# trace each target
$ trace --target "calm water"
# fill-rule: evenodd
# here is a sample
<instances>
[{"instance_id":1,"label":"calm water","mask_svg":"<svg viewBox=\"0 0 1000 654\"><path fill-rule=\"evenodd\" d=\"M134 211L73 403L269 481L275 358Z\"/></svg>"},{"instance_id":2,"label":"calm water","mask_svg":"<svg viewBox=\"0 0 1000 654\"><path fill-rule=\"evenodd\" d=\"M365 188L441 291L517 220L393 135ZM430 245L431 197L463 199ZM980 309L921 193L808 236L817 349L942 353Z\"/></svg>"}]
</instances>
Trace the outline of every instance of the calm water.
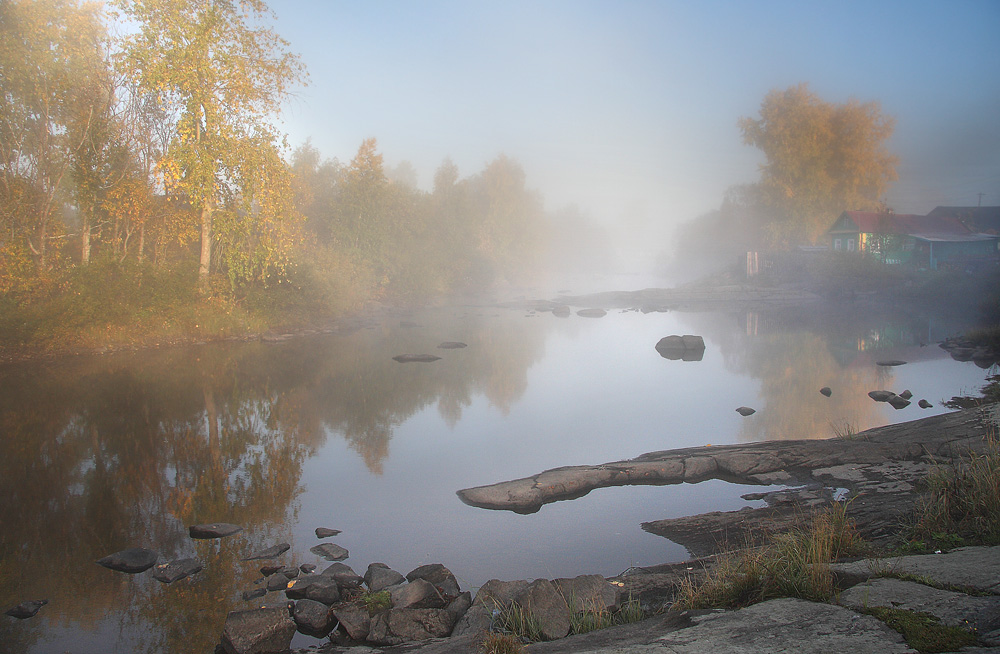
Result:
<instances>
[{"instance_id":1,"label":"calm water","mask_svg":"<svg viewBox=\"0 0 1000 654\"><path fill-rule=\"evenodd\" d=\"M612 461L667 448L776 439L831 437L837 429L859 429L941 413L941 399L978 390L988 371L952 360L934 343L966 326L898 314L809 309L766 312L659 313L613 310L600 319L467 306L390 316L354 332L311 337L279 344L228 344L7 367L0 375L0 609L28 599L48 598L50 602L33 620L0 619L0 652L211 652L229 610L248 607L239 596L259 578L259 563L239 559L278 541L293 544L282 563L324 563L309 552L317 525L344 530L334 541L352 552L347 562L360 572L377 560L405 573L422 563L443 562L469 590L488 580L618 573L629 567L683 559L684 548L639 529L643 521L742 507L745 488L719 482L674 486L601 489L574 501L553 503L528 516L466 507L454 494L458 489L530 475L551 467ZM151 547L165 560L197 555L206 566L197 576L167 586L145 575L118 574L94 564L103 555L134 546ZM700 333L708 345L702 362L668 361L653 349L662 335ZM246 529L222 541L191 541L188 524L231 521ZM899 412L866 396L876 388L914 392L914 404ZM438 362L398 364L390 358L399 353L437 353ZM910 362L897 368L877 367L875 361L892 358ZM466 349L437 350L441 341L465 341ZM758 410L746 419L733 410L744 404ZM920 397L935 403L933 410L916 408ZM834 389L830 399L817 392L823 385Z\"/></svg>"}]
</instances>

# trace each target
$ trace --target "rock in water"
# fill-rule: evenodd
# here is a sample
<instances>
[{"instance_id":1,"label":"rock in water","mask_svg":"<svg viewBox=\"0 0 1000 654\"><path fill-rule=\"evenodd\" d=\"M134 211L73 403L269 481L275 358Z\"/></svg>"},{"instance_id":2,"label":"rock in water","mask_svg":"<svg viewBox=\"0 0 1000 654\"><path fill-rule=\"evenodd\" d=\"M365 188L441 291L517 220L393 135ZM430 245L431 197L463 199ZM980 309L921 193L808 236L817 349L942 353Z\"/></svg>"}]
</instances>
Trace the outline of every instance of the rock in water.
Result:
<instances>
[{"instance_id":1,"label":"rock in water","mask_svg":"<svg viewBox=\"0 0 1000 654\"><path fill-rule=\"evenodd\" d=\"M155 568L152 574L153 578L163 583L172 583L201 571L202 567L201 563L195 558L186 558L155 566Z\"/></svg>"},{"instance_id":2,"label":"rock in water","mask_svg":"<svg viewBox=\"0 0 1000 654\"><path fill-rule=\"evenodd\" d=\"M906 400L910 400L913 396L912 392L907 389L900 393L899 396L900 397Z\"/></svg>"},{"instance_id":3,"label":"rock in water","mask_svg":"<svg viewBox=\"0 0 1000 654\"><path fill-rule=\"evenodd\" d=\"M413 362L422 362L427 363L436 361L441 359L441 357L427 354L403 354L392 357L395 361L402 363Z\"/></svg>"},{"instance_id":4,"label":"rock in water","mask_svg":"<svg viewBox=\"0 0 1000 654\"><path fill-rule=\"evenodd\" d=\"M242 559L244 561L267 559L272 559L279 556L290 548L290 544L286 543L280 543L278 544L256 553L246 558Z\"/></svg>"},{"instance_id":5,"label":"rock in water","mask_svg":"<svg viewBox=\"0 0 1000 654\"><path fill-rule=\"evenodd\" d=\"M756 412L755 409L745 406L741 406L736 409L736 411L745 417L753 414Z\"/></svg>"},{"instance_id":6,"label":"rock in water","mask_svg":"<svg viewBox=\"0 0 1000 654\"><path fill-rule=\"evenodd\" d=\"M919 400L918 405L920 408L925 409L933 407L933 404L926 400L926 399L923 399Z\"/></svg>"},{"instance_id":7,"label":"rock in water","mask_svg":"<svg viewBox=\"0 0 1000 654\"><path fill-rule=\"evenodd\" d=\"M904 398L899 395L894 395L886 400L894 409L898 410L904 408L910 404L910 401Z\"/></svg>"},{"instance_id":8,"label":"rock in water","mask_svg":"<svg viewBox=\"0 0 1000 654\"><path fill-rule=\"evenodd\" d=\"M349 554L348 550L332 543L324 543L310 548L310 552L322 557L329 561L340 561L348 558Z\"/></svg>"},{"instance_id":9,"label":"rock in water","mask_svg":"<svg viewBox=\"0 0 1000 654\"><path fill-rule=\"evenodd\" d=\"M46 598L41 600L34 600L26 601L6 611L4 614L21 620L33 617L37 614L41 607L49 603Z\"/></svg>"},{"instance_id":10,"label":"rock in water","mask_svg":"<svg viewBox=\"0 0 1000 654\"><path fill-rule=\"evenodd\" d=\"M222 645L225 651L234 654L287 652L296 629L296 625L285 606L281 606L230 612L227 616L222 638Z\"/></svg>"},{"instance_id":11,"label":"rock in water","mask_svg":"<svg viewBox=\"0 0 1000 654\"><path fill-rule=\"evenodd\" d=\"M223 538L242 531L242 527L236 525L225 523L213 523L207 524L193 525L189 527L189 534L192 539L204 539Z\"/></svg>"},{"instance_id":12,"label":"rock in water","mask_svg":"<svg viewBox=\"0 0 1000 654\"><path fill-rule=\"evenodd\" d=\"M130 548L104 557L96 562L99 564L110 569L131 574L140 573L150 568L155 564L158 557L157 553L151 550L143 548Z\"/></svg>"},{"instance_id":13,"label":"rock in water","mask_svg":"<svg viewBox=\"0 0 1000 654\"><path fill-rule=\"evenodd\" d=\"M878 402L887 402L890 398L895 396L895 393L885 390L876 390L868 392L869 397Z\"/></svg>"},{"instance_id":14,"label":"rock in water","mask_svg":"<svg viewBox=\"0 0 1000 654\"><path fill-rule=\"evenodd\" d=\"M606 311L602 309L598 308L590 308L577 311L577 315L584 317L590 317L597 318L606 316Z\"/></svg>"},{"instance_id":15,"label":"rock in water","mask_svg":"<svg viewBox=\"0 0 1000 654\"><path fill-rule=\"evenodd\" d=\"M886 367L890 367L904 365L908 362L900 360L885 360L883 361L877 361L875 365Z\"/></svg>"},{"instance_id":16,"label":"rock in water","mask_svg":"<svg viewBox=\"0 0 1000 654\"><path fill-rule=\"evenodd\" d=\"M832 391L830 387L822 387L819 392L823 395L827 397L829 397L832 395Z\"/></svg>"},{"instance_id":17,"label":"rock in water","mask_svg":"<svg viewBox=\"0 0 1000 654\"><path fill-rule=\"evenodd\" d=\"M315 531L317 538L325 538L334 536L340 534L341 530L325 528L326 527L317 527Z\"/></svg>"},{"instance_id":18,"label":"rock in water","mask_svg":"<svg viewBox=\"0 0 1000 654\"><path fill-rule=\"evenodd\" d=\"M459 349L467 347L467 344L462 342L446 341L438 345L438 349Z\"/></svg>"}]
</instances>

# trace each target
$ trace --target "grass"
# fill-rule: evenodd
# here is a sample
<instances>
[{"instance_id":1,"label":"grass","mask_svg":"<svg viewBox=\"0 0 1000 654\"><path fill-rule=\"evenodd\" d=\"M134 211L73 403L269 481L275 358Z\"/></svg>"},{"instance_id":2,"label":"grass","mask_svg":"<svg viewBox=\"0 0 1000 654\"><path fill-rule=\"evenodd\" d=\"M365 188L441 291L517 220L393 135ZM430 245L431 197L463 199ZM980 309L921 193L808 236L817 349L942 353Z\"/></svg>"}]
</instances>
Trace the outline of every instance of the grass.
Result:
<instances>
[{"instance_id":1,"label":"grass","mask_svg":"<svg viewBox=\"0 0 1000 654\"><path fill-rule=\"evenodd\" d=\"M527 610L512 601L508 606L500 608L495 627L499 632L509 634L517 638L534 642L543 640L541 628L536 618Z\"/></svg>"},{"instance_id":2,"label":"grass","mask_svg":"<svg viewBox=\"0 0 1000 654\"><path fill-rule=\"evenodd\" d=\"M827 511L817 514L808 526L778 535L765 545L721 556L703 580L697 581L689 577L681 583L676 601L679 608L739 608L777 597L795 597L815 601L827 601L833 596L834 582L829 564L840 557L862 554L866 547L848 516L844 504L837 503Z\"/></svg>"},{"instance_id":3,"label":"grass","mask_svg":"<svg viewBox=\"0 0 1000 654\"><path fill-rule=\"evenodd\" d=\"M969 544L1000 545L1000 447L995 432L987 434L984 452L973 454L953 468L943 468L930 475L927 480L929 493L918 505L914 524L909 541L928 541L952 546Z\"/></svg>"},{"instance_id":4,"label":"grass","mask_svg":"<svg viewBox=\"0 0 1000 654\"><path fill-rule=\"evenodd\" d=\"M359 596L357 601L365 607L368 611L369 615L373 615L391 609L391 595L388 590L375 592L366 592Z\"/></svg>"},{"instance_id":5,"label":"grass","mask_svg":"<svg viewBox=\"0 0 1000 654\"><path fill-rule=\"evenodd\" d=\"M483 636L479 644L479 651L483 654L517 654L523 651L523 645L519 638L511 634L494 632L486 632Z\"/></svg>"},{"instance_id":6,"label":"grass","mask_svg":"<svg viewBox=\"0 0 1000 654\"><path fill-rule=\"evenodd\" d=\"M836 438L844 440L855 440L859 438L859 430L857 426L845 420L841 423L835 423L831 421L830 424Z\"/></svg>"},{"instance_id":7,"label":"grass","mask_svg":"<svg viewBox=\"0 0 1000 654\"><path fill-rule=\"evenodd\" d=\"M876 617L904 636L908 644L922 654L928 654L957 651L964 647L977 644L977 639L974 633L960 627L944 625L934 616L926 613L887 607L867 607L860 609L860 612Z\"/></svg>"},{"instance_id":8,"label":"grass","mask_svg":"<svg viewBox=\"0 0 1000 654\"><path fill-rule=\"evenodd\" d=\"M618 625L634 623L647 617L638 599L631 596L618 609L612 612L603 606L598 606L596 602L591 601L591 606L577 606L573 598L567 601L570 611L571 634L581 634Z\"/></svg>"}]
</instances>

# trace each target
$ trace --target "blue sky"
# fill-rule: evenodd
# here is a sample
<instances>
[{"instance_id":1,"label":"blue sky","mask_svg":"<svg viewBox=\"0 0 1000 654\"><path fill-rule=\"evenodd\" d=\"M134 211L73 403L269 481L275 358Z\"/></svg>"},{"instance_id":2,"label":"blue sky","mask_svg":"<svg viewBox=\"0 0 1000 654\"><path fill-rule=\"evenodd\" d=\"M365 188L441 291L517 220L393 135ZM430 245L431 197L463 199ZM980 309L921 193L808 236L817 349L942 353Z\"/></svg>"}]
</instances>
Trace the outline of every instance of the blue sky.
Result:
<instances>
[{"instance_id":1,"label":"blue sky","mask_svg":"<svg viewBox=\"0 0 1000 654\"><path fill-rule=\"evenodd\" d=\"M982 191L984 205L1000 205L1000 3L996 0L940 2L610 1L326 1L274 0L275 28L302 58L310 74L309 86L297 90L282 117L293 147L309 138L325 157L350 161L364 137L376 137L388 166L407 159L418 171L420 187L430 189L435 169L449 156L465 176L474 175L501 152L519 161L551 210L574 202L600 223L665 229L717 207L727 186L756 180L760 154L742 144L736 121L742 116L756 116L765 93L806 81L826 101L875 101L898 121L890 147L900 157L899 178L886 197L898 212L925 213L937 205L975 205Z\"/></svg>"}]
</instances>

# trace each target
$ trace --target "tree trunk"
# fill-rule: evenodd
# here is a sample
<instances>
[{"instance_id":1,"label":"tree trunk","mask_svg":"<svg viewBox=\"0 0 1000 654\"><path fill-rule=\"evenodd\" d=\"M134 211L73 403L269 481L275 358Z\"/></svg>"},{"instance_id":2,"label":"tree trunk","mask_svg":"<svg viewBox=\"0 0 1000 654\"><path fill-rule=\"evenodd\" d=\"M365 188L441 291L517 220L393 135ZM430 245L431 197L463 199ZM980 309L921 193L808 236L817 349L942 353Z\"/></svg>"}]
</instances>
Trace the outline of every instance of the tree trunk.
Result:
<instances>
[{"instance_id":1,"label":"tree trunk","mask_svg":"<svg viewBox=\"0 0 1000 654\"><path fill-rule=\"evenodd\" d=\"M206 201L202 208L201 217L201 249L199 271L199 286L202 292L207 292L208 288L208 278L210 270L211 261L212 229L212 206L210 201Z\"/></svg>"},{"instance_id":2,"label":"tree trunk","mask_svg":"<svg viewBox=\"0 0 1000 654\"><path fill-rule=\"evenodd\" d=\"M85 215L82 217L81 232L81 264L86 265L89 263L91 250L91 230L89 218Z\"/></svg>"},{"instance_id":3,"label":"tree trunk","mask_svg":"<svg viewBox=\"0 0 1000 654\"><path fill-rule=\"evenodd\" d=\"M144 259L145 223L141 223L139 230L139 238L137 260L141 265Z\"/></svg>"}]
</instances>

